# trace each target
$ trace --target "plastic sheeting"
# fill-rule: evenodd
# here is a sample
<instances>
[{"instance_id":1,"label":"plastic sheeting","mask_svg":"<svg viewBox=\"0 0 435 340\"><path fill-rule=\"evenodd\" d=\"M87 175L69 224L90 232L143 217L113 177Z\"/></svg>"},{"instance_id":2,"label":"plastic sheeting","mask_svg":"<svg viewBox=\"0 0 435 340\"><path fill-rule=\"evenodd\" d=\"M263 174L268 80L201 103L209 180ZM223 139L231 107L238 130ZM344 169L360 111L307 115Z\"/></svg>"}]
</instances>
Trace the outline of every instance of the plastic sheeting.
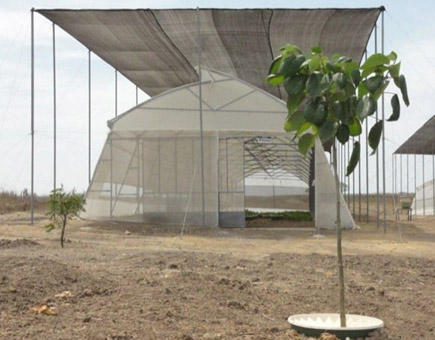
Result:
<instances>
[{"instance_id":1,"label":"plastic sheeting","mask_svg":"<svg viewBox=\"0 0 435 340\"><path fill-rule=\"evenodd\" d=\"M336 227L336 199L335 180L331 165L328 161L322 146L318 139L315 146L315 223L318 228L322 228L331 229ZM342 195L340 193L340 201L341 223L342 228L347 229L355 228L355 224L350 211Z\"/></svg>"},{"instance_id":2,"label":"plastic sheeting","mask_svg":"<svg viewBox=\"0 0 435 340\"><path fill-rule=\"evenodd\" d=\"M170 9L160 10L148 9L126 10L91 10L41 9L37 11L63 29L112 66L149 95L153 96L170 89L197 81L198 77L193 66L198 65L198 41L200 36L202 62L203 66L222 71L243 80L276 96L284 99L285 91L270 86L263 81L268 71L268 66L281 46L290 43L300 46L304 52L317 45L322 46L326 54L339 53L360 62L370 35L382 8L365 8L363 9L202 9L198 11L191 9Z\"/></svg>"},{"instance_id":3,"label":"plastic sheeting","mask_svg":"<svg viewBox=\"0 0 435 340\"><path fill-rule=\"evenodd\" d=\"M420 186L416 187L416 193L412 205L413 213L416 215L435 215L434 193L435 193L434 187L435 179L423 183L425 184Z\"/></svg>"}]
</instances>

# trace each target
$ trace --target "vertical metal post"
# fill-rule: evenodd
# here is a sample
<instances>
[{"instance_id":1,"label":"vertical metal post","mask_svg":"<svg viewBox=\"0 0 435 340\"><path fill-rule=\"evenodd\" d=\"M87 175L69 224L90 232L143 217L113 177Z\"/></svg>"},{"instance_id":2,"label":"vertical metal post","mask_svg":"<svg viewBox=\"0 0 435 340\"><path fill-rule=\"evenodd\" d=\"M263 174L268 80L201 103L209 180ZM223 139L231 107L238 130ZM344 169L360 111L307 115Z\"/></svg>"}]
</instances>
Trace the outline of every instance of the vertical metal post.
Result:
<instances>
[{"instance_id":1,"label":"vertical metal post","mask_svg":"<svg viewBox=\"0 0 435 340\"><path fill-rule=\"evenodd\" d=\"M118 72L116 68L115 70L115 117L117 117L118 109Z\"/></svg>"},{"instance_id":2,"label":"vertical metal post","mask_svg":"<svg viewBox=\"0 0 435 340\"><path fill-rule=\"evenodd\" d=\"M57 134L56 105L56 58L55 35L55 25L53 22L52 27L52 37L53 41L52 45L53 51L52 50L53 56L53 190L56 189L57 162Z\"/></svg>"},{"instance_id":3,"label":"vertical metal post","mask_svg":"<svg viewBox=\"0 0 435 340\"><path fill-rule=\"evenodd\" d=\"M382 94L381 102L382 104L381 111L382 109L382 122L383 126L382 135L382 180L383 202L383 223L384 231L385 233L387 228L386 207L386 174L385 151L385 132L386 134L385 127L385 101L384 94ZM384 16L384 11L382 11L381 16L382 31L381 40L381 46L382 54L384 54L385 42L384 35L385 37Z\"/></svg>"},{"instance_id":4,"label":"vertical metal post","mask_svg":"<svg viewBox=\"0 0 435 340\"><path fill-rule=\"evenodd\" d=\"M435 121L433 121L432 124L432 137L433 135L432 142L432 179L432 190L433 188L432 194L433 208L432 213L435 217L435 136Z\"/></svg>"},{"instance_id":5,"label":"vertical metal post","mask_svg":"<svg viewBox=\"0 0 435 340\"><path fill-rule=\"evenodd\" d=\"M88 50L88 181L90 184L91 180L91 97L91 52L92 51Z\"/></svg>"},{"instance_id":6,"label":"vertical metal post","mask_svg":"<svg viewBox=\"0 0 435 340\"><path fill-rule=\"evenodd\" d=\"M204 184L205 186L204 179L204 161L203 138L203 121L202 98L202 80L201 57L201 47L200 24L200 10L197 6L197 25L198 47L198 63L199 85L199 99L200 137L200 145L201 167L201 181L202 203L202 226L205 227L205 189Z\"/></svg>"},{"instance_id":7,"label":"vertical metal post","mask_svg":"<svg viewBox=\"0 0 435 340\"><path fill-rule=\"evenodd\" d=\"M113 136L109 135L110 143L110 219L112 219L112 215L113 197L113 154L112 137Z\"/></svg>"},{"instance_id":8,"label":"vertical metal post","mask_svg":"<svg viewBox=\"0 0 435 340\"><path fill-rule=\"evenodd\" d=\"M400 193L398 194L402 195L403 194L402 181L403 176L402 173L403 166L402 165L402 154L400 154Z\"/></svg>"},{"instance_id":9,"label":"vertical metal post","mask_svg":"<svg viewBox=\"0 0 435 340\"><path fill-rule=\"evenodd\" d=\"M136 89L136 107L138 104L138 87L137 85L135 91Z\"/></svg>"},{"instance_id":10,"label":"vertical metal post","mask_svg":"<svg viewBox=\"0 0 435 340\"><path fill-rule=\"evenodd\" d=\"M355 170L352 174L352 200L353 214L355 217ZM353 142L355 142L354 140L353 138Z\"/></svg>"},{"instance_id":11,"label":"vertical metal post","mask_svg":"<svg viewBox=\"0 0 435 340\"><path fill-rule=\"evenodd\" d=\"M379 213L379 183L379 150L380 149L376 150L376 226L378 230L380 226ZM377 23L376 22L375 29L375 53L379 52L378 51L377 27ZM376 109L376 124L379 120L379 111L380 110Z\"/></svg>"},{"instance_id":12,"label":"vertical metal post","mask_svg":"<svg viewBox=\"0 0 435 340\"><path fill-rule=\"evenodd\" d=\"M414 193L415 211L415 215L417 211L417 202L418 204L417 197L416 193L417 194L416 190L417 188L416 184L417 184L416 178L417 172L416 159L416 155L414 152Z\"/></svg>"},{"instance_id":13,"label":"vertical metal post","mask_svg":"<svg viewBox=\"0 0 435 340\"><path fill-rule=\"evenodd\" d=\"M351 209L350 204L351 206L351 198L350 181L350 176L347 176L347 205L349 206L349 210ZM350 145L351 144L347 143L347 151L346 166L347 166L349 164L350 154ZM345 168L345 175L346 173L346 167Z\"/></svg>"},{"instance_id":14,"label":"vertical metal post","mask_svg":"<svg viewBox=\"0 0 435 340\"><path fill-rule=\"evenodd\" d=\"M368 120L366 117L366 129L365 133L366 149L366 175L366 222L369 222L369 158L368 139L368 132L369 128L368 124Z\"/></svg>"},{"instance_id":15,"label":"vertical metal post","mask_svg":"<svg viewBox=\"0 0 435 340\"><path fill-rule=\"evenodd\" d=\"M34 63L34 7L31 10L31 183L30 206L30 222L33 226L34 222L34 110L34 68L35 70Z\"/></svg>"},{"instance_id":16,"label":"vertical metal post","mask_svg":"<svg viewBox=\"0 0 435 340\"><path fill-rule=\"evenodd\" d=\"M361 221L361 197L362 199L361 192L361 186L362 182L361 177L361 162L362 161L358 162L358 190L359 188L358 195L358 204L359 212L358 217L359 215L359 221ZM361 146L361 135L358 136L358 141L360 144Z\"/></svg>"},{"instance_id":17,"label":"vertical metal post","mask_svg":"<svg viewBox=\"0 0 435 340\"><path fill-rule=\"evenodd\" d=\"M395 165L396 155L394 154L392 154L392 175L393 173L392 180L392 184L393 202L393 215L395 211L396 199L396 186L395 188L396 182L396 163Z\"/></svg>"},{"instance_id":18,"label":"vertical metal post","mask_svg":"<svg viewBox=\"0 0 435 340\"><path fill-rule=\"evenodd\" d=\"M426 206L425 197L425 163L424 152L423 150L422 157L422 171L423 189L423 216L425 216L425 210Z\"/></svg>"},{"instance_id":19,"label":"vertical metal post","mask_svg":"<svg viewBox=\"0 0 435 340\"><path fill-rule=\"evenodd\" d=\"M409 195L409 154L407 154L406 157L406 167L407 171L406 169L407 174L406 175L407 180L406 184L407 190L407 195Z\"/></svg>"}]
</instances>

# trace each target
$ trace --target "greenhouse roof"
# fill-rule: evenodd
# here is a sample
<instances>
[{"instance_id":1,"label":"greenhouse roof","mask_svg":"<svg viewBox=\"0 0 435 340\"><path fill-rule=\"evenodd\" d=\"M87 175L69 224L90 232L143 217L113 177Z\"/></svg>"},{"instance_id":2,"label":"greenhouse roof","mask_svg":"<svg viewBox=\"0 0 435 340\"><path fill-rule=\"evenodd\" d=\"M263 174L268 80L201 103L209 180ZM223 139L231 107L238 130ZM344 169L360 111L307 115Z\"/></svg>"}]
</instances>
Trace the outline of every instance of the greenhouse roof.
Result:
<instances>
[{"instance_id":1,"label":"greenhouse roof","mask_svg":"<svg viewBox=\"0 0 435 340\"><path fill-rule=\"evenodd\" d=\"M435 114L407 140L393 153L398 154L416 154L431 155L435 154Z\"/></svg>"},{"instance_id":2,"label":"greenhouse roof","mask_svg":"<svg viewBox=\"0 0 435 340\"><path fill-rule=\"evenodd\" d=\"M308 51L313 46L321 46L326 54L339 53L360 61L366 48L370 35L383 8L366 8L362 9L181 9L90 10L42 9L37 11L70 34L90 50L116 69L128 79L152 97L167 90L197 81L198 75L194 67L199 64L198 41L200 41L201 65L230 74L283 99L285 91L272 87L264 82L271 60L275 57L281 46L290 43L297 45L304 51Z\"/></svg>"}]
</instances>

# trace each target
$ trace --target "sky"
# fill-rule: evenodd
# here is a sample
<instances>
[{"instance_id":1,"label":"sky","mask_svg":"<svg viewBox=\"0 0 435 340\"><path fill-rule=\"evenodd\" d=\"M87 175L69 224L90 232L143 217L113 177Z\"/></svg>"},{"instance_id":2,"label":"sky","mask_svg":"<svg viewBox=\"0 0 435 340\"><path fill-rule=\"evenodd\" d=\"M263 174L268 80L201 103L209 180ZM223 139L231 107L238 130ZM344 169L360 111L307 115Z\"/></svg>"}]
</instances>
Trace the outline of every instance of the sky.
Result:
<instances>
[{"instance_id":1,"label":"sky","mask_svg":"<svg viewBox=\"0 0 435 340\"><path fill-rule=\"evenodd\" d=\"M402 72L407 78L411 107L402 110L401 121L386 125L386 157L387 191L392 192L392 152L433 115L433 99L435 95L435 64L433 56L435 52L435 4L430 1L417 0L412 2L406 0L366 1L355 0L341 1L312 1L308 0L292 1L256 1L252 0L226 1L148 1L91 1L73 0L55 1L1 0L0 6L0 191L20 192L30 187L30 8L37 8L211 8L279 8L374 7L385 6L385 51L395 50L402 62ZM88 182L87 157L87 116L88 112L87 89L87 50L61 29L56 29L57 112L57 183L64 185L66 189L86 190ZM35 193L46 194L53 188L53 112L52 29L51 22L36 13L35 20ZM92 59L92 169L94 168L108 132L106 121L114 116L115 70L94 55ZM118 113L122 113L135 105L135 86L119 74L118 79ZM425 161L426 181L432 178L432 161ZM369 172L371 192L375 190L375 171L372 165ZM374 42L370 41L368 47L369 54L374 52ZM149 97L141 91L138 98L140 102ZM413 190L414 174L410 173L410 190ZM423 180L419 170L417 185L421 184ZM413 167L413 158L409 158L409 168ZM404 174L407 160L403 158ZM421 160L417 159L417 165L421 168Z\"/></svg>"}]
</instances>

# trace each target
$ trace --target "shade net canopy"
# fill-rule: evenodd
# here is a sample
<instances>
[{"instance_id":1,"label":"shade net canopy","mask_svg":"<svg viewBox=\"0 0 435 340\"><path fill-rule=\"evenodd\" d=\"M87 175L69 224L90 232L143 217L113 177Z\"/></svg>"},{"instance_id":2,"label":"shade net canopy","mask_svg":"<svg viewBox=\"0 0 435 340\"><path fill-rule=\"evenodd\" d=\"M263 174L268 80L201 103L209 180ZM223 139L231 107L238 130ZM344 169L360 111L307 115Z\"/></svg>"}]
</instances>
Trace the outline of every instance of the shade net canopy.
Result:
<instances>
[{"instance_id":1,"label":"shade net canopy","mask_svg":"<svg viewBox=\"0 0 435 340\"><path fill-rule=\"evenodd\" d=\"M248 83L217 71L203 70L201 85L197 82L179 87L153 97L121 115L109 121L110 131L90 184L86 197L86 213L88 218L176 225L192 224L197 225L204 223L210 226L241 227L245 222L245 177L261 172L275 178L293 176L305 183L309 182L311 154L304 158L298 151L292 135L282 131L287 111L286 103L272 95ZM316 148L316 189L318 193L316 221L321 227L335 228L335 190L331 167L319 142ZM349 228L355 225L342 197L341 201L343 226ZM203 124L202 137L200 127L201 113ZM198 96L200 85L202 95Z\"/></svg>"},{"instance_id":2,"label":"shade net canopy","mask_svg":"<svg viewBox=\"0 0 435 340\"><path fill-rule=\"evenodd\" d=\"M243 80L280 98L285 99L285 91L278 87L272 87L264 82L270 62L279 52L280 47L288 43L298 45L305 53L313 46L321 46L326 54L338 53L350 57L359 62L361 59L374 26L383 8L367 8L363 9L202 9L198 11L193 9L183 9L91 10L41 9L37 11L70 34L90 50L104 60L151 97L170 89L197 81L198 75L194 68L198 63L200 49L202 65L224 72Z\"/></svg>"},{"instance_id":3,"label":"shade net canopy","mask_svg":"<svg viewBox=\"0 0 435 340\"><path fill-rule=\"evenodd\" d=\"M420 128L407 140L393 153L397 154L411 154L434 155L435 153L435 115L431 118Z\"/></svg>"}]
</instances>

